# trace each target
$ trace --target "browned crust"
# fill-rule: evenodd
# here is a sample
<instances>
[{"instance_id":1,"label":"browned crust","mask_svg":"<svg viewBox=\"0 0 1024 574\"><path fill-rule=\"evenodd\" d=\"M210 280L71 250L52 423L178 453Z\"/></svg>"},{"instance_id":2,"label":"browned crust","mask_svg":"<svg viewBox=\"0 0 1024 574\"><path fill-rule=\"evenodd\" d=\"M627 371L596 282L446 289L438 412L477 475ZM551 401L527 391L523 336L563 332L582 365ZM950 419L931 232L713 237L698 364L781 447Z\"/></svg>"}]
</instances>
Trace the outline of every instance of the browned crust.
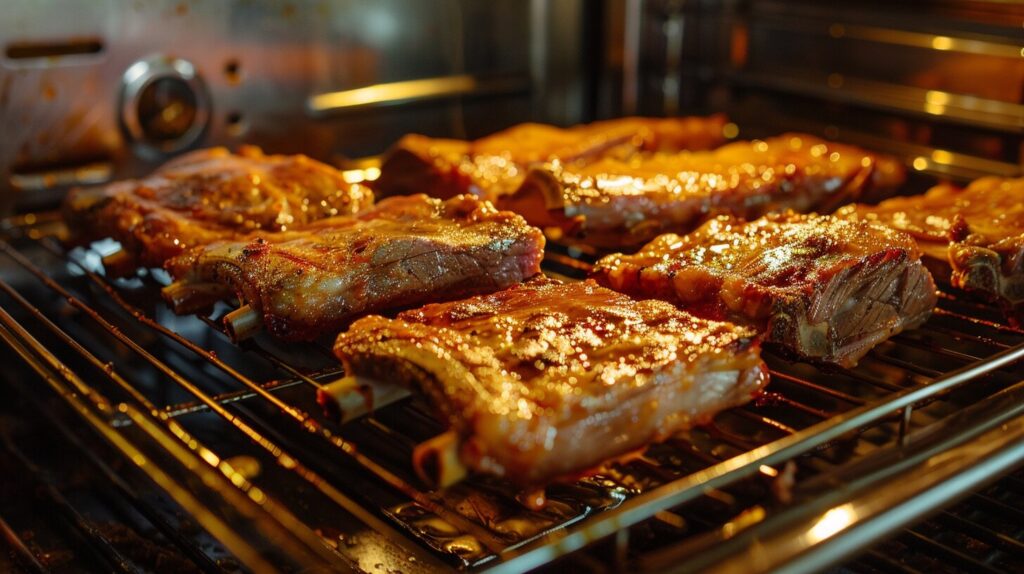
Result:
<instances>
[{"instance_id":1,"label":"browned crust","mask_svg":"<svg viewBox=\"0 0 1024 574\"><path fill-rule=\"evenodd\" d=\"M936 302L935 286L912 240L904 234L863 223L850 222L824 216L802 216L790 213L766 217L748 224L725 216L712 221L687 236L663 235L633 255L616 254L605 257L595 265L592 276L601 283L630 294L672 301L701 316L752 324L765 333L765 339L807 359L852 366L876 344L901 331L918 326L928 318Z\"/></svg>"},{"instance_id":2,"label":"browned crust","mask_svg":"<svg viewBox=\"0 0 1024 574\"><path fill-rule=\"evenodd\" d=\"M120 267L130 270L139 267L161 267L164 262L191 247L234 237L257 230L276 231L333 215L354 213L372 204L373 197L368 188L346 183L341 173L332 167L302 155L265 155L258 147L241 146L236 154L219 147L194 151L169 161L145 178L119 181L100 187L71 190L61 208L70 233L69 244L78 245L108 237L119 242L125 254Z\"/></svg>"},{"instance_id":3,"label":"browned crust","mask_svg":"<svg viewBox=\"0 0 1024 574\"><path fill-rule=\"evenodd\" d=\"M1009 320L1019 322L1024 315L1024 194L1024 179L1009 179L990 177L977 180L963 189L947 184L938 185L922 195L892 198L876 206L860 204L842 208L837 215L853 220L864 220L906 231L915 237L923 253L925 264L937 278L982 299L991 301L1007 309Z\"/></svg>"},{"instance_id":4,"label":"browned crust","mask_svg":"<svg viewBox=\"0 0 1024 574\"><path fill-rule=\"evenodd\" d=\"M373 187L379 197L425 193L433 197L447 198L466 193L474 193L493 200L500 195L514 191L531 165L554 160L568 164L583 165L607 157L630 157L640 153L711 149L724 143L723 128L727 121L723 114L708 117L658 118L627 117L562 128L539 124L521 124L474 141L431 138L416 134L406 135L384 154L380 176Z\"/></svg>"},{"instance_id":5,"label":"browned crust","mask_svg":"<svg viewBox=\"0 0 1024 574\"><path fill-rule=\"evenodd\" d=\"M726 214L748 219L787 209L828 213L846 203L858 200L870 191L889 195L904 179L904 173L895 161L851 146L826 142L804 134L788 134L764 141L736 142L712 152L661 155L627 161L603 161L586 167L555 162L532 167L514 193L500 196L495 201L502 208L520 212L534 225L557 230L558 234L601 248L624 248L637 246L664 232L686 233L714 215ZM789 146L792 141L802 142L799 147Z\"/></svg>"},{"instance_id":6,"label":"browned crust","mask_svg":"<svg viewBox=\"0 0 1024 574\"><path fill-rule=\"evenodd\" d=\"M429 305L391 319L374 316L361 319L338 338L334 350L350 375L401 384L424 393L460 438L460 458L469 467L506 478L522 486L542 485L553 480L571 479L684 428L707 421L720 410L749 401L766 384L767 371L759 359L757 341L747 329L726 324L700 321L660 301L636 301L586 282L563 285L547 281L534 281L494 294L451 303ZM523 346L550 344L551 352L540 350L536 358L547 366L534 368L534 357ZM607 370L623 368L619 357L636 366L636 374L612 374ZM512 343L497 333L512 329ZM602 343L585 343L595 336L609 338ZM580 315L585 307L594 314Z\"/></svg>"},{"instance_id":7,"label":"browned crust","mask_svg":"<svg viewBox=\"0 0 1024 574\"><path fill-rule=\"evenodd\" d=\"M442 201L421 195L389 198L356 217L324 220L301 231L253 236L237 241L217 242L191 250L167 263L168 270L178 281L162 295L180 312L196 310L190 294L216 293L215 289L198 289L194 286L222 285L261 316L267 332L286 340L310 340L326 333L332 334L361 315L498 290L539 273L545 239L540 231L527 225L519 215L497 211L487 202L471 196L461 196Z\"/></svg>"}]
</instances>

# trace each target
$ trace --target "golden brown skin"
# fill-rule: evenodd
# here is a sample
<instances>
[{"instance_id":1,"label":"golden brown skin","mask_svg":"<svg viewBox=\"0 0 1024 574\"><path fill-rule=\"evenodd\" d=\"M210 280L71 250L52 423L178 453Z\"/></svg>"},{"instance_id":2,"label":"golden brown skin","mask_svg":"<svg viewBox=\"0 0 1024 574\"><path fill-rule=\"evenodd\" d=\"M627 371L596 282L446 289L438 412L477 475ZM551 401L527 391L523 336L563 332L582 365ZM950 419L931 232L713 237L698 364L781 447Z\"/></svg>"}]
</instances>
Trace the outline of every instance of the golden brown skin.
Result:
<instances>
[{"instance_id":1,"label":"golden brown skin","mask_svg":"<svg viewBox=\"0 0 1024 574\"><path fill-rule=\"evenodd\" d=\"M221 297L233 291L243 303L262 315L267 330L280 338L305 341L326 333L334 334L350 320L363 314L497 290L519 282L539 272L545 243L542 233L513 213L496 211L491 204L468 195L442 201L419 195L387 199L355 217L334 218L313 223L300 231L256 235L244 240L220 241L193 250L168 262L168 269L177 280L177 292L193 290L204 302L209 302L209 285L221 287ZM196 310L186 297L170 301L181 312Z\"/></svg>"},{"instance_id":2,"label":"golden brown skin","mask_svg":"<svg viewBox=\"0 0 1024 574\"><path fill-rule=\"evenodd\" d=\"M663 154L629 160L605 159L582 166L553 163L533 168L515 193L498 198L498 207L522 214L531 224L550 229L598 247L621 248L638 245L664 232L688 232L713 215L724 214L753 219L770 212L785 210L828 212L872 189L892 189L904 180L902 168L895 162L854 147L828 142L803 134L788 134L763 141L735 142L712 151Z\"/></svg>"},{"instance_id":3,"label":"golden brown skin","mask_svg":"<svg viewBox=\"0 0 1024 574\"><path fill-rule=\"evenodd\" d=\"M140 266L156 267L188 248L258 230L280 231L327 217L352 214L372 205L373 193L365 186L346 183L338 170L302 155L264 155L257 147L245 146L236 155L223 148L213 148L187 153L167 163L146 178L116 182L99 188L75 189L65 200L64 215L76 242L86 242L106 237L115 238Z\"/></svg>"},{"instance_id":4,"label":"golden brown skin","mask_svg":"<svg viewBox=\"0 0 1024 574\"><path fill-rule=\"evenodd\" d=\"M1015 308L1018 321L1024 312L1024 179L1010 179L987 177L973 182L965 190L949 185L940 185L919 196L893 198L878 205L855 205L842 208L837 214L850 219L876 222L909 233L915 238L938 276L949 277L952 285Z\"/></svg>"},{"instance_id":5,"label":"golden brown skin","mask_svg":"<svg viewBox=\"0 0 1024 574\"><path fill-rule=\"evenodd\" d=\"M668 118L647 118L633 117L602 121L565 128L533 123L521 124L472 142L446 139L437 139L415 134L405 136L385 155L380 177L373 185L379 197L417 193L443 198L466 193L471 193L493 200L503 194L516 191L530 165L555 160L568 164L582 165L607 157L627 157L646 152L712 149L724 142L722 131L726 121L724 115L706 117Z\"/></svg>"},{"instance_id":6,"label":"golden brown skin","mask_svg":"<svg viewBox=\"0 0 1024 574\"><path fill-rule=\"evenodd\" d=\"M750 330L727 323L702 320L660 301L638 301L588 282L566 284L542 278L492 294L450 303L434 304L400 314L395 320L372 315L360 320L338 338L334 349L349 375L403 384L423 392L461 438L460 458L467 466L529 487L580 475L606 462L695 424L708 421L717 411L749 401L766 383L767 371L759 357L758 343Z\"/></svg>"},{"instance_id":7,"label":"golden brown skin","mask_svg":"<svg viewBox=\"0 0 1024 574\"><path fill-rule=\"evenodd\" d=\"M763 331L767 341L779 344L805 358L851 367L876 344L905 329L916 327L928 318L936 302L934 283L920 260L920 253L911 236L887 228L825 216L788 213L768 216L749 223L726 216L715 218L687 236L662 235L633 255L612 254L597 262L592 275L601 283L629 294L666 299L700 316L750 324Z\"/></svg>"}]
</instances>

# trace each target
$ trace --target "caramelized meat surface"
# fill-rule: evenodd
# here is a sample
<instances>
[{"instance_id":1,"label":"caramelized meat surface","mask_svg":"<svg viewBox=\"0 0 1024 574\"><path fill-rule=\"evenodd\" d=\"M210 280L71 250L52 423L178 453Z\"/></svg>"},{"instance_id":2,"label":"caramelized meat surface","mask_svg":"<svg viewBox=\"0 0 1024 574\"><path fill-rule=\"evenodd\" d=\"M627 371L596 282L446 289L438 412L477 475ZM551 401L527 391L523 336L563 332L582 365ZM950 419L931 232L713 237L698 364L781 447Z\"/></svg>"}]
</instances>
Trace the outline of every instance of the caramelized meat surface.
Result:
<instances>
[{"instance_id":1,"label":"caramelized meat surface","mask_svg":"<svg viewBox=\"0 0 1024 574\"><path fill-rule=\"evenodd\" d=\"M403 138L385 155L380 177L373 186L380 197L421 193L441 198L470 193L493 200L498 196L518 189L529 165L556 160L565 164L582 165L606 157L629 157L639 152L694 150L710 149L724 142L722 130L726 120L723 115L705 118L623 118L564 128L532 123L521 124L475 141L436 139L418 135L409 135Z\"/></svg>"},{"instance_id":2,"label":"caramelized meat surface","mask_svg":"<svg viewBox=\"0 0 1024 574\"><path fill-rule=\"evenodd\" d=\"M244 146L236 155L221 147L191 152L169 162L144 179L120 181L98 188L77 189L70 193L64 204L65 219L75 241L86 242L108 237L116 239L133 258L135 266L159 267L168 259L191 247L257 230L280 231L327 217L352 214L371 205L373 197L368 187L346 183L338 170L304 156L264 155L258 148Z\"/></svg>"},{"instance_id":3,"label":"caramelized meat surface","mask_svg":"<svg viewBox=\"0 0 1024 574\"><path fill-rule=\"evenodd\" d=\"M931 189L925 195L893 198L878 205L856 205L842 208L837 214L850 219L876 222L911 234L918 242L930 267L937 277L948 278L952 285L1015 308L1018 314L1024 310L1024 179L1007 179L990 177L975 181L965 189L944 185Z\"/></svg>"},{"instance_id":4,"label":"caramelized meat surface","mask_svg":"<svg viewBox=\"0 0 1024 574\"><path fill-rule=\"evenodd\" d=\"M700 319L661 301L638 301L588 282L565 284L549 280L536 280L498 292L451 303L434 304L400 314L395 320L372 315L358 321L337 339L335 351L351 376L403 384L423 392L461 438L460 459L470 468L508 478L519 485L540 485L557 478L571 478L685 428L708 420L718 411L747 402L763 387L767 375L752 331L731 324Z\"/></svg>"},{"instance_id":5,"label":"caramelized meat surface","mask_svg":"<svg viewBox=\"0 0 1024 574\"><path fill-rule=\"evenodd\" d=\"M325 333L334 333L357 315L502 289L538 273L544 246L543 235L517 215L495 210L490 204L466 195L442 201L418 195L386 199L355 217L335 218L319 221L299 231L258 235L242 240L213 242L169 261L168 269L178 281L164 292L172 306L179 312L193 311L233 292L261 316L268 331L283 339L308 340Z\"/></svg>"},{"instance_id":6,"label":"caramelized meat surface","mask_svg":"<svg viewBox=\"0 0 1024 574\"><path fill-rule=\"evenodd\" d=\"M664 232L688 232L712 215L727 214L751 220L769 212L785 210L828 212L849 201L855 200L870 189L891 189L903 182L903 170L895 161L877 157L859 148L826 142L808 135L790 134L763 141L735 142L712 151L663 154L636 160L604 159L581 167L554 163L532 168L516 192L497 198L498 207L518 212L532 224L551 229L599 247L626 247L640 244Z\"/></svg>"},{"instance_id":7,"label":"caramelized meat surface","mask_svg":"<svg viewBox=\"0 0 1024 574\"><path fill-rule=\"evenodd\" d=\"M666 299L700 316L738 321L763 330L767 341L778 344L802 357L851 367L876 344L905 329L916 327L928 318L936 302L935 285L920 259L920 253L911 236L885 228L826 216L787 213L768 216L748 223L726 216L718 217L686 236L665 233L633 255L609 255L598 262L592 274L601 283L629 294Z\"/></svg>"}]
</instances>

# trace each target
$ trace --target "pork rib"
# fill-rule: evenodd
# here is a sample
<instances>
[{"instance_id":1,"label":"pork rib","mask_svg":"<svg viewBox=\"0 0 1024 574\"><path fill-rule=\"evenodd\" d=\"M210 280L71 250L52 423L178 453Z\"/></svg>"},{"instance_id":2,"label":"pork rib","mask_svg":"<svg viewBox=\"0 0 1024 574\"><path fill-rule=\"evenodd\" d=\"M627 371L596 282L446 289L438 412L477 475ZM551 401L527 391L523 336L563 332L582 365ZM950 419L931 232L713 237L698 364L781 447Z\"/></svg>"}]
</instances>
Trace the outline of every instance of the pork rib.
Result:
<instances>
[{"instance_id":1,"label":"pork rib","mask_svg":"<svg viewBox=\"0 0 1024 574\"><path fill-rule=\"evenodd\" d=\"M569 164L581 165L606 157L627 157L639 152L669 151L710 149L723 143L724 116L713 116L706 118L623 118L564 128L532 123L521 124L475 141L437 139L415 134L403 137L384 157L380 177L373 186L380 197L418 193L425 193L434 197L445 198L460 194L471 193L494 200L497 196L515 191L530 165L555 160Z\"/></svg>"},{"instance_id":2,"label":"pork rib","mask_svg":"<svg viewBox=\"0 0 1024 574\"><path fill-rule=\"evenodd\" d=\"M902 232L827 216L787 214L771 215L748 223L726 216L715 218L687 236L661 235L634 255L609 255L598 262L592 273L599 282L626 293L669 300L702 317L732 320L754 326L765 333L765 339L805 358L851 366L878 343L903 330L918 326L928 318L937 300L932 278L921 262L920 253L912 238Z\"/></svg>"},{"instance_id":3,"label":"pork rib","mask_svg":"<svg viewBox=\"0 0 1024 574\"><path fill-rule=\"evenodd\" d=\"M702 320L660 301L638 301L588 282L564 284L543 278L495 293L403 312L395 320L372 315L358 321L338 338L334 350L351 376L398 383L422 392L461 438L460 458L470 468L505 477L522 486L539 485L558 478L571 478L686 427L709 420L716 412L749 401L764 385L767 377L753 332L732 324Z\"/></svg>"},{"instance_id":4,"label":"pork rib","mask_svg":"<svg viewBox=\"0 0 1024 574\"><path fill-rule=\"evenodd\" d=\"M215 242L192 250L168 262L168 269L178 281L164 295L178 312L190 312L232 293L262 316L266 329L279 338L307 341L325 333L333 334L358 315L502 289L539 272L545 237L515 214L495 210L490 204L466 195L443 201L418 195L390 198L355 217L334 218L313 223L299 231L257 235L244 240Z\"/></svg>"},{"instance_id":5,"label":"pork rib","mask_svg":"<svg viewBox=\"0 0 1024 574\"><path fill-rule=\"evenodd\" d=\"M618 248L639 245L664 232L686 233L713 215L727 214L749 219L780 210L828 212L872 190L891 190L903 182L904 172L898 163L854 147L831 143L803 134L790 134L762 141L735 142L712 151L663 154L632 160L606 159L583 166L564 165L556 162L532 168L516 191L497 198L497 206L522 214L530 223L599 247Z\"/></svg>"},{"instance_id":6,"label":"pork rib","mask_svg":"<svg viewBox=\"0 0 1024 574\"><path fill-rule=\"evenodd\" d=\"M159 267L167 260L188 248L258 230L278 231L327 217L352 214L372 205L373 193L365 186L346 183L338 170L304 156L265 155L257 148L245 145L236 155L223 148L212 148L189 153L169 162L144 179L120 181L102 187L78 189L71 192L64 203L64 215L74 242L83 243L107 237L116 239L132 258L133 266Z\"/></svg>"},{"instance_id":7,"label":"pork rib","mask_svg":"<svg viewBox=\"0 0 1024 574\"><path fill-rule=\"evenodd\" d=\"M974 181L965 190L949 185L940 185L919 196L893 198L876 205L855 205L842 208L837 215L854 220L867 220L909 233L917 240L929 266L937 277L947 279L954 286L998 302L1010 309L1018 322L1024 315L1024 179L1009 179L989 177Z\"/></svg>"}]
</instances>

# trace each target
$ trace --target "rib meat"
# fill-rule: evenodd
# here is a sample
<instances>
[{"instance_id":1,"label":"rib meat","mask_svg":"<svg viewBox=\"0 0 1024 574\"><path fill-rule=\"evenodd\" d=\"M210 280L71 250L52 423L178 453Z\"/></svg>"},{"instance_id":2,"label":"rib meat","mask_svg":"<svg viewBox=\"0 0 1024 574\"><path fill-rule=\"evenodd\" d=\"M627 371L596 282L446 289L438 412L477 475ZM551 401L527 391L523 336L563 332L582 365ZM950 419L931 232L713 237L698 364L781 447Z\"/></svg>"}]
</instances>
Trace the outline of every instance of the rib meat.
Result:
<instances>
[{"instance_id":1,"label":"rib meat","mask_svg":"<svg viewBox=\"0 0 1024 574\"><path fill-rule=\"evenodd\" d=\"M554 163L532 168L516 192L496 199L498 207L518 212L534 225L541 226L600 247L619 248L638 245L664 232L687 232L715 214L728 214L749 219L788 208L801 212L827 212L872 190L889 190L902 183L904 175L899 163L854 147L826 142L808 135L790 134L762 141L735 142L712 151L663 154L636 160L605 159L581 167Z\"/></svg>"},{"instance_id":2,"label":"rib meat","mask_svg":"<svg viewBox=\"0 0 1024 574\"><path fill-rule=\"evenodd\" d=\"M192 250L168 262L168 269L178 281L163 291L176 312L192 312L233 292L261 316L268 331L283 339L308 340L325 333L336 333L345 323L362 314L501 289L538 273L544 246L543 235L517 215L495 210L490 204L468 195L442 201L418 195L390 198L355 217L334 218L317 222L299 231L256 235L245 240L220 241Z\"/></svg>"},{"instance_id":3,"label":"rib meat","mask_svg":"<svg viewBox=\"0 0 1024 574\"><path fill-rule=\"evenodd\" d=\"M599 282L626 293L669 300L698 315L746 323L764 332L766 339L802 357L851 367L877 343L903 330L918 326L928 318L937 300L932 278L921 262L919 250L910 236L887 228L825 216L787 213L768 216L748 223L726 216L713 219L689 235L663 234L634 255L609 255L598 262L592 274Z\"/></svg>"},{"instance_id":4,"label":"rib meat","mask_svg":"<svg viewBox=\"0 0 1024 574\"><path fill-rule=\"evenodd\" d=\"M529 165L555 160L568 164L581 165L606 157L629 157L638 152L669 151L709 149L721 144L725 116L714 116L706 118L623 118L564 128L532 123L522 124L475 141L436 139L416 134L405 136L385 155L380 177L373 186L380 197L418 193L444 198L465 193L472 193L493 200L499 195L516 190Z\"/></svg>"},{"instance_id":5,"label":"rib meat","mask_svg":"<svg viewBox=\"0 0 1024 574\"><path fill-rule=\"evenodd\" d=\"M923 195L893 198L875 206L859 205L843 207L838 214L851 219L876 222L911 234L918 242L929 266L937 277L949 278L952 285L1016 309L1018 316L1024 309L1024 179L1008 179L989 177L972 182L965 190L945 184L934 188Z\"/></svg>"},{"instance_id":6,"label":"rib meat","mask_svg":"<svg viewBox=\"0 0 1024 574\"><path fill-rule=\"evenodd\" d=\"M64 204L65 219L75 241L82 243L108 237L116 239L133 258L134 266L158 267L187 248L257 230L279 231L323 218L354 213L373 204L372 192L365 186L346 183L338 170L304 156L265 155L257 148L245 146L236 155L223 148L213 148L189 153L169 162L144 179L121 181L97 188L78 189L71 192Z\"/></svg>"},{"instance_id":7,"label":"rib meat","mask_svg":"<svg viewBox=\"0 0 1024 574\"><path fill-rule=\"evenodd\" d=\"M535 280L503 291L450 303L434 304L400 314L395 320L373 315L360 320L338 338L334 350L351 376L402 384L423 392L461 438L460 457L468 467L505 477L520 485L539 485L557 478L571 478L694 424L708 421L716 412L749 401L764 385L767 377L753 331L727 323L702 320L661 301L638 301L588 282L565 284L548 280Z\"/></svg>"}]
</instances>

